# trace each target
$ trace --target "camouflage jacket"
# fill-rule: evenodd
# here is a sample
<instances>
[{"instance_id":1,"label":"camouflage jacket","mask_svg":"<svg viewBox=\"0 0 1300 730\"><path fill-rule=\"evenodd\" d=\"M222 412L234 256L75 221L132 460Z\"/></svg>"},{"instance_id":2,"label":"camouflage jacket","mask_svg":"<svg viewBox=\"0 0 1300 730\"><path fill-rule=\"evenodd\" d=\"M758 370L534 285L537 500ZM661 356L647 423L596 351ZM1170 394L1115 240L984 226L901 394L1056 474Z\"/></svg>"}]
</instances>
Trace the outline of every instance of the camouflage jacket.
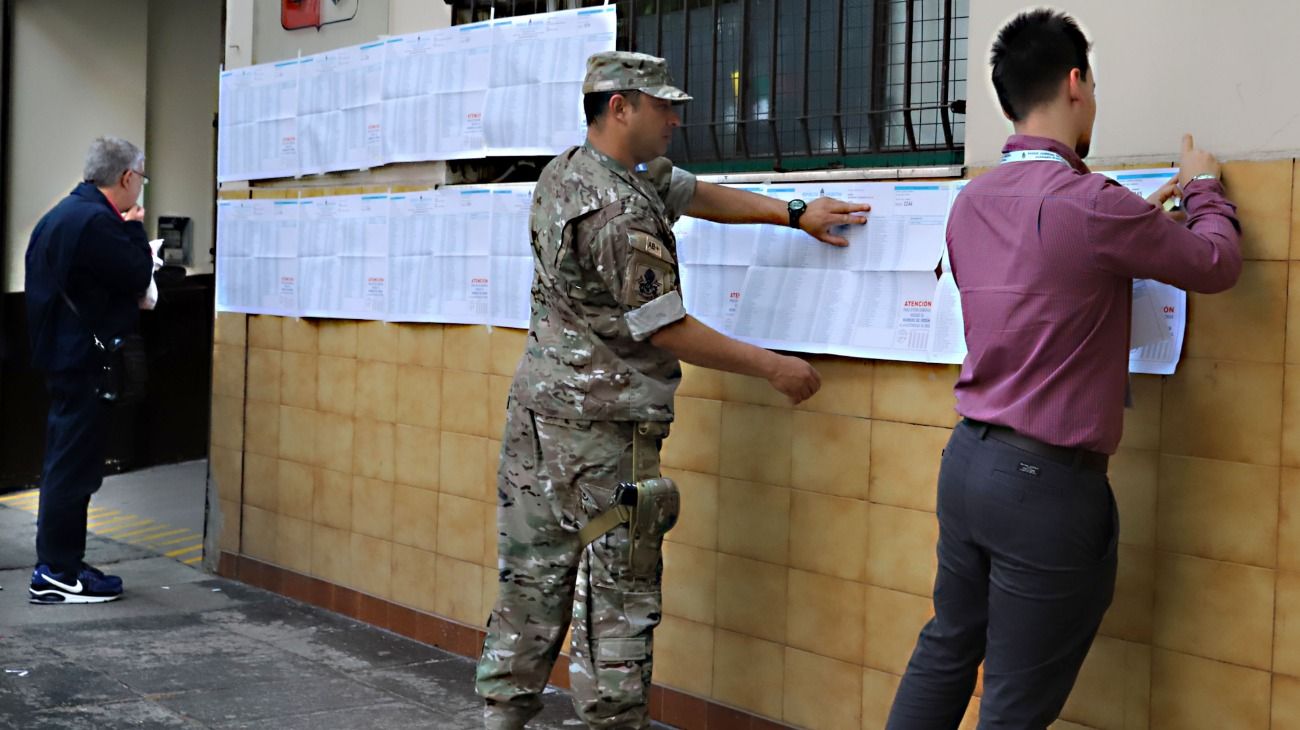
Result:
<instances>
[{"instance_id":1,"label":"camouflage jacket","mask_svg":"<svg viewBox=\"0 0 1300 730\"><path fill-rule=\"evenodd\" d=\"M672 421L673 397L681 376L679 360L647 340L655 331L684 317L673 225L694 196L696 178L661 158L634 172L586 144L566 151L546 166L535 188L530 219L531 241L535 266L527 347L512 384L512 395L525 407L542 415L567 419L613 421Z\"/></svg>"}]
</instances>

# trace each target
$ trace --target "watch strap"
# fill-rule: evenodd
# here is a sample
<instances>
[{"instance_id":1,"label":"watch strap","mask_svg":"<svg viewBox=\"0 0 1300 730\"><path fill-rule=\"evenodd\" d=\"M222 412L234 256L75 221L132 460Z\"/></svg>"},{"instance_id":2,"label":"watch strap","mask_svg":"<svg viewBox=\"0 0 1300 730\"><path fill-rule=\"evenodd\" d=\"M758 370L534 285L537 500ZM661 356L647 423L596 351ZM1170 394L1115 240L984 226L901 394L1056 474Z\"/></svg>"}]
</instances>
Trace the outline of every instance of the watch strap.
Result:
<instances>
[{"instance_id":1,"label":"watch strap","mask_svg":"<svg viewBox=\"0 0 1300 730\"><path fill-rule=\"evenodd\" d=\"M799 229L801 216L806 213L807 209L806 201L798 200L802 205L797 208L791 204L796 201L792 201L787 205L787 209L789 218L788 222L788 226L795 229Z\"/></svg>"}]
</instances>

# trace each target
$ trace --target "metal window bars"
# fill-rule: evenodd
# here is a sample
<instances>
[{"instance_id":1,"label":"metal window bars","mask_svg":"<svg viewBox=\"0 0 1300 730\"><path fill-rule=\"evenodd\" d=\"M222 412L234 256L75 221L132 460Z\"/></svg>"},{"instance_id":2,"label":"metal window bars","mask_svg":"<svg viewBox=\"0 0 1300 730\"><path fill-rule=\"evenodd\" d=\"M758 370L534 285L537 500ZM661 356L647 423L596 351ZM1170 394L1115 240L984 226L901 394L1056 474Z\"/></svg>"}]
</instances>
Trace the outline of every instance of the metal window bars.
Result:
<instances>
[{"instance_id":1,"label":"metal window bars","mask_svg":"<svg viewBox=\"0 0 1300 730\"><path fill-rule=\"evenodd\" d=\"M666 57L677 81L696 99L682 108L683 127L669 153L676 163L699 172L779 171L853 167L959 164L963 156L970 0L618 0L618 48ZM455 24L512 16L605 4L603 0L450 0Z\"/></svg>"}]
</instances>

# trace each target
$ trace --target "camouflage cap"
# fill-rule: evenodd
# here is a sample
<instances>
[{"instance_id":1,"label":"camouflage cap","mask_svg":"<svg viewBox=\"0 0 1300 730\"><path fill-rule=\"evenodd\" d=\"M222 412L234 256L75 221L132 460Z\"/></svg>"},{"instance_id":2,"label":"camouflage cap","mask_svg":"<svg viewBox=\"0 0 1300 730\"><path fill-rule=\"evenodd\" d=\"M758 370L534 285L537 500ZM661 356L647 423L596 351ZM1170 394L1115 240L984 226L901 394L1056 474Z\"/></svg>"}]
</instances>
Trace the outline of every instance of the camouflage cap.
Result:
<instances>
[{"instance_id":1,"label":"camouflage cap","mask_svg":"<svg viewBox=\"0 0 1300 730\"><path fill-rule=\"evenodd\" d=\"M674 102L688 102L693 98L674 85L665 60L646 54L616 51L595 53L587 60L587 70L582 89L583 93L636 90L654 97Z\"/></svg>"}]
</instances>

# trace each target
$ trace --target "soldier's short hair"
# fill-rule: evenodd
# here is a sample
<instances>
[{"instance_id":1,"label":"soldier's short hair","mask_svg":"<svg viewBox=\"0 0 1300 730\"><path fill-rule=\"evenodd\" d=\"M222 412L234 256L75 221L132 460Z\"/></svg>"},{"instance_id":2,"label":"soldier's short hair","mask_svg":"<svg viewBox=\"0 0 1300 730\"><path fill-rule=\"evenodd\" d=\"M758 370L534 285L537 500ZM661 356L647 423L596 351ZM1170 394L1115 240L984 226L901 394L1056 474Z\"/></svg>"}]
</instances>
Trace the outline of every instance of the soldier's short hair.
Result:
<instances>
[{"instance_id":1,"label":"soldier's short hair","mask_svg":"<svg viewBox=\"0 0 1300 730\"><path fill-rule=\"evenodd\" d=\"M587 126L594 126L608 110L609 102L616 94L622 95L635 107L639 108L641 92L634 90L622 90L618 91L594 92L584 94L583 105Z\"/></svg>"},{"instance_id":2,"label":"soldier's short hair","mask_svg":"<svg viewBox=\"0 0 1300 730\"><path fill-rule=\"evenodd\" d=\"M110 136L102 136L93 141L86 155L83 173L83 180L105 188L115 185L120 177L129 169L139 169L144 159L144 154L136 145L124 139Z\"/></svg>"}]
</instances>

